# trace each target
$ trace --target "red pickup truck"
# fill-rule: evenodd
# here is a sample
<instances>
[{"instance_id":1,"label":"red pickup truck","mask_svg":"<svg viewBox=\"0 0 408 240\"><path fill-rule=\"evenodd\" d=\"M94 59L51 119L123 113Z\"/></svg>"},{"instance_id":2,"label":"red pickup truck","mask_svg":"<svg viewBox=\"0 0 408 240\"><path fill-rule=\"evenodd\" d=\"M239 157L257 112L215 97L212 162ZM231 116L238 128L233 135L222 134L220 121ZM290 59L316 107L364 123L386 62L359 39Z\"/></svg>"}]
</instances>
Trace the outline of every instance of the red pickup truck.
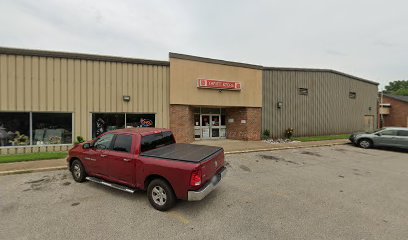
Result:
<instances>
[{"instance_id":1,"label":"red pickup truck","mask_svg":"<svg viewBox=\"0 0 408 240\"><path fill-rule=\"evenodd\" d=\"M177 199L192 201L197 201L202 199L218 186L219 182L226 175L226 168L224 164L224 152L222 148L202 145L176 143L172 132L166 129L148 128L130 128L107 132L95 139L75 146L69 152L67 163L75 181L80 182L87 180L132 193L138 190L146 190L149 201L154 208L161 211L167 210L175 204Z\"/></svg>"}]
</instances>

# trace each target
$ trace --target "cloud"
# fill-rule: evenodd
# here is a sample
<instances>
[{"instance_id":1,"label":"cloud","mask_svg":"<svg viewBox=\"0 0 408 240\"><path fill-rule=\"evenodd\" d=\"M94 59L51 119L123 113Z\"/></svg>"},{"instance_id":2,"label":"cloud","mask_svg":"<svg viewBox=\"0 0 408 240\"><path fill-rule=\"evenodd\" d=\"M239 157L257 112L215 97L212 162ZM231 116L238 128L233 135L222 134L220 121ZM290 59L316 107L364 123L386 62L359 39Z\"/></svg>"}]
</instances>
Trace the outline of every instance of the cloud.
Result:
<instances>
[{"instance_id":1,"label":"cloud","mask_svg":"<svg viewBox=\"0 0 408 240\"><path fill-rule=\"evenodd\" d=\"M247 0L235 1L230 0L220 1L213 0L201 1L196 0L188 1L177 0L171 1L160 0L148 1L124 0L113 1L107 0L90 0L86 1L74 0L2 0L0 4L0 46L80 52L166 60L170 51L222 59L272 66L330 68L372 80L381 82L382 86L389 81L400 79L408 79L406 63L408 59L408 17L405 13L408 3L401 0L388 1L372 0L313 0L309 1L293 0L284 1L270 0L251 1Z\"/></svg>"}]
</instances>

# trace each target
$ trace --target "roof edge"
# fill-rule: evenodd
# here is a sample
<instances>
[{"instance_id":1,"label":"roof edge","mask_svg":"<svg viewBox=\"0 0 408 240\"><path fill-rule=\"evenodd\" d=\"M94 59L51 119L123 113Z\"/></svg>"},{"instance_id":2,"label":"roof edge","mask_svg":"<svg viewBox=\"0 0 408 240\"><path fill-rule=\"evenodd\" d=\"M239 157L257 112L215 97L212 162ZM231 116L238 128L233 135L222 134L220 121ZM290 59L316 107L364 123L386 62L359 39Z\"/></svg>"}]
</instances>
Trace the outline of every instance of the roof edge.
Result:
<instances>
[{"instance_id":1,"label":"roof edge","mask_svg":"<svg viewBox=\"0 0 408 240\"><path fill-rule=\"evenodd\" d=\"M175 53L169 52L169 58L174 58L186 60L196 61L208 63L218 64L230 66L249 68L263 70L289 71L293 71L316 72L325 72L342 75L350 78L378 86L379 83L355 76L338 71L329 69L322 69L304 68L300 68L278 67L265 67L260 65L256 65L244 63L229 61L222 60L202 57L190 55Z\"/></svg>"},{"instance_id":2,"label":"roof edge","mask_svg":"<svg viewBox=\"0 0 408 240\"><path fill-rule=\"evenodd\" d=\"M140 64L155 65L168 66L170 65L169 61L162 61L156 60L142 59L122 57L112 56L93 54L87 54L68 52L52 51L44 50L24 49L14 48L0 47L0 54L17 55L31 56L42 57L67 58L71 59L90 60L98 61L115 62L127 63Z\"/></svg>"},{"instance_id":3,"label":"roof edge","mask_svg":"<svg viewBox=\"0 0 408 240\"><path fill-rule=\"evenodd\" d=\"M408 103L408 96L391 95L390 94L383 93L383 96L391 98L395 100L396 100ZM407 97L407 99L403 98L400 97Z\"/></svg>"},{"instance_id":4,"label":"roof edge","mask_svg":"<svg viewBox=\"0 0 408 240\"><path fill-rule=\"evenodd\" d=\"M209 63L224 65L230 66L247 68L256 69L262 70L263 66L245 63L244 63L229 61L202 57L196 56L170 52L169 54L169 58L173 58L187 60L202 62Z\"/></svg>"},{"instance_id":5,"label":"roof edge","mask_svg":"<svg viewBox=\"0 0 408 240\"><path fill-rule=\"evenodd\" d=\"M321 69L305 68L301 68L275 67L265 67L262 69L267 70L286 71L296 71L315 72L326 72L341 75L357 80L375 85L380 85L378 84L380 83L369 80L355 76L342 72L334 70L328 69Z\"/></svg>"}]
</instances>

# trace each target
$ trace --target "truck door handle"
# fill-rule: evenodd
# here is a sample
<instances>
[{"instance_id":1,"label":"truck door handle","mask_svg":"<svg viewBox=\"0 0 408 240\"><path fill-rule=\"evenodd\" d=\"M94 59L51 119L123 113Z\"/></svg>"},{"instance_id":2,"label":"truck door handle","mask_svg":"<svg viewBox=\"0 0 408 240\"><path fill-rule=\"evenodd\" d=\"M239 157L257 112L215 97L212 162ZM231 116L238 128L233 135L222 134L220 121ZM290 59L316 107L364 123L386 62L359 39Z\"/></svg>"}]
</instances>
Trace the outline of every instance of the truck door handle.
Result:
<instances>
[{"instance_id":1,"label":"truck door handle","mask_svg":"<svg viewBox=\"0 0 408 240\"><path fill-rule=\"evenodd\" d=\"M130 159L124 158L123 161L128 162L129 162L133 159Z\"/></svg>"},{"instance_id":2,"label":"truck door handle","mask_svg":"<svg viewBox=\"0 0 408 240\"><path fill-rule=\"evenodd\" d=\"M102 154L101 153L100 157L106 157L108 155Z\"/></svg>"}]
</instances>

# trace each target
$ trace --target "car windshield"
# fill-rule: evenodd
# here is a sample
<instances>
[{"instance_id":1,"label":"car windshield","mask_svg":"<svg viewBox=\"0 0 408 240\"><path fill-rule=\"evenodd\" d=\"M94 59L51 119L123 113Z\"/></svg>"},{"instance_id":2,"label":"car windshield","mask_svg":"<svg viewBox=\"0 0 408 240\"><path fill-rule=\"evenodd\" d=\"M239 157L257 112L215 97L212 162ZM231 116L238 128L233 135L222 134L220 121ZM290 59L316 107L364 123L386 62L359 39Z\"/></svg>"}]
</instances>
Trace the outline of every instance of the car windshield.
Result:
<instances>
[{"instance_id":1,"label":"car windshield","mask_svg":"<svg viewBox=\"0 0 408 240\"><path fill-rule=\"evenodd\" d=\"M385 130L385 128L382 128L374 130L370 131L365 132L371 134L377 133L381 131Z\"/></svg>"}]
</instances>

